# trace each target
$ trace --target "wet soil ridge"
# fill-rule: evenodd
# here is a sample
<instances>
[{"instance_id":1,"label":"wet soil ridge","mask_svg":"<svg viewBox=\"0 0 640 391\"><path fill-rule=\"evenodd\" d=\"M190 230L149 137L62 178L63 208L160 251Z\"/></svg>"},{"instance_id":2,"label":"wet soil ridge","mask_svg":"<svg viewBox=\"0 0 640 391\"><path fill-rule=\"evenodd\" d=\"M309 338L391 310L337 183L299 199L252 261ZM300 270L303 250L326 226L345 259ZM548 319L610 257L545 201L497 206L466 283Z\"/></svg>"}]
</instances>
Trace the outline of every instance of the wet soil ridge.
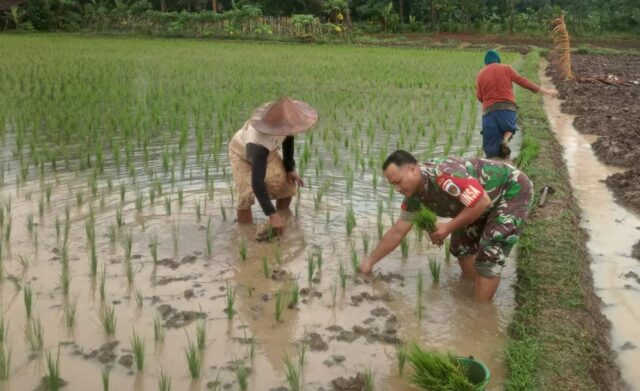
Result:
<instances>
[{"instance_id":1,"label":"wet soil ridge","mask_svg":"<svg viewBox=\"0 0 640 391\"><path fill-rule=\"evenodd\" d=\"M640 56L620 55L603 56L591 55L574 55L572 59L574 72L585 78L618 78L629 82L624 84L609 84L579 81L568 81L562 80L557 69L549 67L549 72L560 93L560 98L565 99L562 108L563 112L577 116L573 125L579 132L601 136L592 146L596 155L603 163L626 167L634 167L640 158L640 151L638 147L640 139Z\"/></svg>"},{"instance_id":2,"label":"wet soil ridge","mask_svg":"<svg viewBox=\"0 0 640 391\"><path fill-rule=\"evenodd\" d=\"M560 93L560 97L566 101L561 105L564 112L575 115L574 126L581 133L599 135L598 139L592 144L595 155L604 163L617 166L635 168L640 160L640 56L622 55L572 55L573 71L584 78L604 79L624 81L624 85L563 80L558 69L549 66L548 71ZM620 203L640 213L640 169L636 169L612 175L606 179L606 183ZM639 250L631 254L640 260ZM640 246L640 241L635 245Z\"/></svg>"}]
</instances>

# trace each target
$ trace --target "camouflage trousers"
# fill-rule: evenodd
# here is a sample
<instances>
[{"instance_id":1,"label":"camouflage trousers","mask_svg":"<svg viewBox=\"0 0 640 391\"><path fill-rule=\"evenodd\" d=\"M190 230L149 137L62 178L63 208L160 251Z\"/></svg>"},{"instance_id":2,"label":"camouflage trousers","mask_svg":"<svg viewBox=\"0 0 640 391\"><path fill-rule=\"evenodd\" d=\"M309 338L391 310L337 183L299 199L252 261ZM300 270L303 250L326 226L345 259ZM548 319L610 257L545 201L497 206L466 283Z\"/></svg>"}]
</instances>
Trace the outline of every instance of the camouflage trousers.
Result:
<instances>
[{"instance_id":1,"label":"camouflage trousers","mask_svg":"<svg viewBox=\"0 0 640 391\"><path fill-rule=\"evenodd\" d=\"M477 273L488 278L499 276L513 247L517 242L524 221L527 217L533 201L533 184L525 174L519 173L518 178L510 184L505 193L495 200L492 208L480 218L474 222L454 232L451 237L450 252L457 257L476 254L475 266Z\"/></svg>"}]
</instances>

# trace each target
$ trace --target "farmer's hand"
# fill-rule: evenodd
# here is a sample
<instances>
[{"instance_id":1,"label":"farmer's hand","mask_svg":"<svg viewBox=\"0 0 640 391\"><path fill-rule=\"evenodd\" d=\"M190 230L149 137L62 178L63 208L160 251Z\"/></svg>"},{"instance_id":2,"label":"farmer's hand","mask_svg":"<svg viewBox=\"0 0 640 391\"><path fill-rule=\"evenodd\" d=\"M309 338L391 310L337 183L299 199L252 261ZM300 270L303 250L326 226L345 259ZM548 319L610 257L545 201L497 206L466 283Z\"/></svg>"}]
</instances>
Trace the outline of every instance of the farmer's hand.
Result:
<instances>
[{"instance_id":1,"label":"farmer's hand","mask_svg":"<svg viewBox=\"0 0 640 391\"><path fill-rule=\"evenodd\" d=\"M281 216L276 212L276 213L271 214L269 217L269 223L273 229L275 233L275 234L280 235L283 233L284 229L284 222Z\"/></svg>"},{"instance_id":2,"label":"farmer's hand","mask_svg":"<svg viewBox=\"0 0 640 391\"><path fill-rule=\"evenodd\" d=\"M290 183L295 184L301 187L304 187L304 183L301 177L294 171L291 171L287 173L287 178Z\"/></svg>"},{"instance_id":3,"label":"farmer's hand","mask_svg":"<svg viewBox=\"0 0 640 391\"><path fill-rule=\"evenodd\" d=\"M541 87L539 91L544 94L552 96L558 95L558 91L556 89L552 88L547 88Z\"/></svg>"},{"instance_id":4,"label":"farmer's hand","mask_svg":"<svg viewBox=\"0 0 640 391\"><path fill-rule=\"evenodd\" d=\"M367 259L363 261L360 266L360 272L365 275L367 275L371 273L373 267L373 263L368 259Z\"/></svg>"},{"instance_id":5,"label":"farmer's hand","mask_svg":"<svg viewBox=\"0 0 640 391\"><path fill-rule=\"evenodd\" d=\"M440 246L444 243L444 239L451 233L448 227L447 223L437 222L435 231L429 234L430 241L434 244Z\"/></svg>"}]
</instances>

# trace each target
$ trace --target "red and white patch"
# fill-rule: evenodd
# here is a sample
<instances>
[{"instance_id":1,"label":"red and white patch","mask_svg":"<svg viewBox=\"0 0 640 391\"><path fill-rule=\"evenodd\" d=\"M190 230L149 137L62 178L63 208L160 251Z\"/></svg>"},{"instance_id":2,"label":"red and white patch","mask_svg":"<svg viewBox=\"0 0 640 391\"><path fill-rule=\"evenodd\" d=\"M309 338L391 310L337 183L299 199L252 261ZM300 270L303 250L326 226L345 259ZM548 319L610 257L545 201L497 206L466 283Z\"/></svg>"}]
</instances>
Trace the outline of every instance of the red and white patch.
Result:
<instances>
[{"instance_id":1,"label":"red and white patch","mask_svg":"<svg viewBox=\"0 0 640 391\"><path fill-rule=\"evenodd\" d=\"M459 197L461 195L461 191L459 187L450 179L448 179L442 183L441 188L448 193L455 197Z\"/></svg>"},{"instance_id":2,"label":"red and white patch","mask_svg":"<svg viewBox=\"0 0 640 391\"><path fill-rule=\"evenodd\" d=\"M468 185L462 193L460 197L460 201L467 207L471 206L476 203L476 201L480 198L482 194L482 190L477 189L474 185Z\"/></svg>"}]
</instances>

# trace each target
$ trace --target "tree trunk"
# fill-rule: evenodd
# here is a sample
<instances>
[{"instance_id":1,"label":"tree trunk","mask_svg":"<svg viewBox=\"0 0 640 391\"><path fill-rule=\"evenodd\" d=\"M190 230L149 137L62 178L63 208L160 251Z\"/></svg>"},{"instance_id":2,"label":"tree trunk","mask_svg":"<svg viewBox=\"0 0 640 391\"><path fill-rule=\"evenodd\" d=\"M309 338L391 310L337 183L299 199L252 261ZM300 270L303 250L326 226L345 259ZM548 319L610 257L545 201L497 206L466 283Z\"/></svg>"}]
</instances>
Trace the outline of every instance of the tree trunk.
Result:
<instances>
[{"instance_id":1,"label":"tree trunk","mask_svg":"<svg viewBox=\"0 0 640 391\"><path fill-rule=\"evenodd\" d=\"M434 33L436 30L437 19L436 8L435 0L431 0L431 28Z\"/></svg>"},{"instance_id":2,"label":"tree trunk","mask_svg":"<svg viewBox=\"0 0 640 391\"><path fill-rule=\"evenodd\" d=\"M161 12L165 12L167 11L166 0L161 0L160 3L160 8Z\"/></svg>"},{"instance_id":3,"label":"tree trunk","mask_svg":"<svg viewBox=\"0 0 640 391\"><path fill-rule=\"evenodd\" d=\"M215 14L217 11L217 2L216 0L212 0L211 2L212 6L212 10Z\"/></svg>"},{"instance_id":4,"label":"tree trunk","mask_svg":"<svg viewBox=\"0 0 640 391\"><path fill-rule=\"evenodd\" d=\"M403 0L399 0L399 12L400 20L401 24L404 18L404 2Z\"/></svg>"}]
</instances>

